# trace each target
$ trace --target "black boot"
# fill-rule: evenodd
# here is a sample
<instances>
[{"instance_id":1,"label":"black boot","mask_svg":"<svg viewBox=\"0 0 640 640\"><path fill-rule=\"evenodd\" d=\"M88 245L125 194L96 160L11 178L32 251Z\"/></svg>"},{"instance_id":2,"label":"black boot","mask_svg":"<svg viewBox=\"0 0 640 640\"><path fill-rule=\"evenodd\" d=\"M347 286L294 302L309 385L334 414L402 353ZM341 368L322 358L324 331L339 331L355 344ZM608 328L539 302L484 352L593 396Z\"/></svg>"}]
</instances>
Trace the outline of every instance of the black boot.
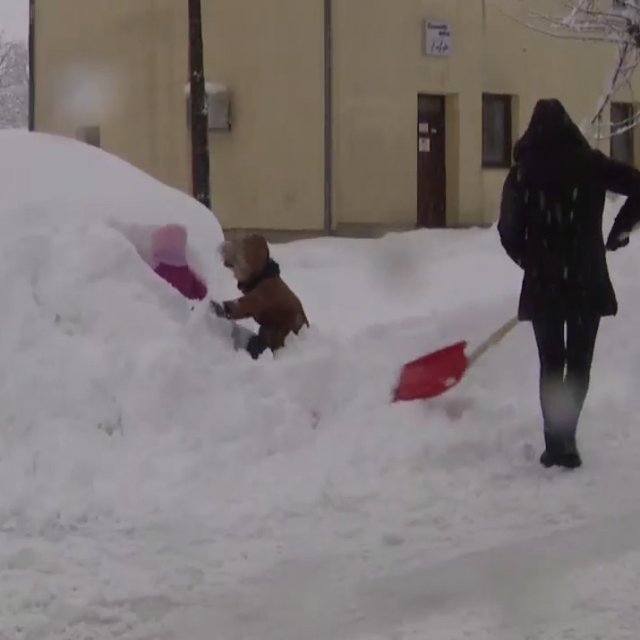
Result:
<instances>
[{"instance_id":1,"label":"black boot","mask_svg":"<svg viewBox=\"0 0 640 640\"><path fill-rule=\"evenodd\" d=\"M546 468L550 468L556 466L568 469L576 469L582 466L582 461L577 446L575 435L569 436L559 436L545 432L545 449L540 458L540 464Z\"/></svg>"}]
</instances>

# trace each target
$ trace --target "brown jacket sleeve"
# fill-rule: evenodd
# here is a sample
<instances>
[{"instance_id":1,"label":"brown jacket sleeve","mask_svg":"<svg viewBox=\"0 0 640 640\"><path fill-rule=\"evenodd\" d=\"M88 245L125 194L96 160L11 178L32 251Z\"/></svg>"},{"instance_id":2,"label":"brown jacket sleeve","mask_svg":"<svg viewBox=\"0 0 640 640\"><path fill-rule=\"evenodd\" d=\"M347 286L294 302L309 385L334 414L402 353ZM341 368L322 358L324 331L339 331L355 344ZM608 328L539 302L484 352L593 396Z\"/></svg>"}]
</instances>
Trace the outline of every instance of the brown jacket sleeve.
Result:
<instances>
[{"instance_id":1,"label":"brown jacket sleeve","mask_svg":"<svg viewBox=\"0 0 640 640\"><path fill-rule=\"evenodd\" d=\"M222 304L229 319L238 320L256 316L264 306L264 302L263 295L259 288L256 289L235 300L230 301L226 301Z\"/></svg>"}]
</instances>

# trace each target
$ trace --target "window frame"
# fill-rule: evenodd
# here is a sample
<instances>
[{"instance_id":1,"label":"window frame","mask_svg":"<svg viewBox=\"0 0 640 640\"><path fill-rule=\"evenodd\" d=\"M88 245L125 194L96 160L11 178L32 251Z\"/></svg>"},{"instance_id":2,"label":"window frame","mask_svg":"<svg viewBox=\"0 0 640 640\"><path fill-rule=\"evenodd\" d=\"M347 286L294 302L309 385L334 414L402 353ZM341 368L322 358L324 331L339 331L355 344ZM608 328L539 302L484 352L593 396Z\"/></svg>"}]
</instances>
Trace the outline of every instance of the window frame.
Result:
<instances>
[{"instance_id":1,"label":"window frame","mask_svg":"<svg viewBox=\"0 0 640 640\"><path fill-rule=\"evenodd\" d=\"M513 135L513 96L506 94L502 94L482 93L482 124L481 129L482 145L481 158L482 168L487 169L509 169L512 165ZM500 159L496 160L487 156L486 141L488 127L484 125L486 121L486 110L496 106L500 106L503 110L504 116L502 124L502 154Z\"/></svg>"},{"instance_id":2,"label":"window frame","mask_svg":"<svg viewBox=\"0 0 640 640\"><path fill-rule=\"evenodd\" d=\"M636 165L635 132L635 126L620 134L614 134L616 127L616 122L614 122L614 110L620 108L625 112L622 120L615 119L619 122L623 122L633 117L635 110L634 104L629 102L623 102L611 101L610 106L610 114L611 132L609 154L612 159L634 166ZM625 146L629 145L631 158L630 160L626 157L622 158L617 156L614 152L614 138Z\"/></svg>"}]
</instances>

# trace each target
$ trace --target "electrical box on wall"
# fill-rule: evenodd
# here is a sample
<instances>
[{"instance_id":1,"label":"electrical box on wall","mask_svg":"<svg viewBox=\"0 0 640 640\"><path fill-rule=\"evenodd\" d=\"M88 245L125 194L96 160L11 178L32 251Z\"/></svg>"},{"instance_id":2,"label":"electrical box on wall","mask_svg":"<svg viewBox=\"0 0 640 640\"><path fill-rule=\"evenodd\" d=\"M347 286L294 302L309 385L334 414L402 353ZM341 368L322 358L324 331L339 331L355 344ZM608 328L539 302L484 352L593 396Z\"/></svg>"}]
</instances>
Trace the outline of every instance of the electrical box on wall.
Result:
<instances>
[{"instance_id":1,"label":"electrical box on wall","mask_svg":"<svg viewBox=\"0 0 640 640\"><path fill-rule=\"evenodd\" d=\"M231 96L228 88L224 85L206 81L205 88L207 98L208 120L208 127L210 131L219 132L227 132L231 131ZM191 113L190 86L188 83L185 87L186 103L186 116L187 126L190 127Z\"/></svg>"}]
</instances>

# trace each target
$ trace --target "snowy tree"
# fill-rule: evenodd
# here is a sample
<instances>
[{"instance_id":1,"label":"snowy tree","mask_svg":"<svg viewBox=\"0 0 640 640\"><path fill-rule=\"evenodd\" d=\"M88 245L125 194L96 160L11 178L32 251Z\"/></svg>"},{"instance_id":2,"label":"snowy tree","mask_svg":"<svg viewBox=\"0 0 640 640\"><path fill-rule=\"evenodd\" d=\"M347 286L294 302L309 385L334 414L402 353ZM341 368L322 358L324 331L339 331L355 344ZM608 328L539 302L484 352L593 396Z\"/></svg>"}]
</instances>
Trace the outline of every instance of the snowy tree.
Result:
<instances>
[{"instance_id":1,"label":"snowy tree","mask_svg":"<svg viewBox=\"0 0 640 640\"><path fill-rule=\"evenodd\" d=\"M628 86L640 62L640 0L555 0L543 2L539 0L517 0L523 6L528 17L526 24L530 27L557 37L578 39L589 42L609 43L615 47L615 58L612 64L612 71L606 87L595 108L590 122L592 130L587 132L594 137L609 137L613 134L622 133L640 122L640 111L635 111L630 118L622 122L611 123L603 116L614 95L622 88ZM544 5L544 12L539 8Z\"/></svg>"},{"instance_id":2,"label":"snowy tree","mask_svg":"<svg viewBox=\"0 0 640 640\"><path fill-rule=\"evenodd\" d=\"M0 32L0 128L23 128L27 126L28 114L28 86L29 76L28 49L24 42L7 39Z\"/></svg>"}]
</instances>

